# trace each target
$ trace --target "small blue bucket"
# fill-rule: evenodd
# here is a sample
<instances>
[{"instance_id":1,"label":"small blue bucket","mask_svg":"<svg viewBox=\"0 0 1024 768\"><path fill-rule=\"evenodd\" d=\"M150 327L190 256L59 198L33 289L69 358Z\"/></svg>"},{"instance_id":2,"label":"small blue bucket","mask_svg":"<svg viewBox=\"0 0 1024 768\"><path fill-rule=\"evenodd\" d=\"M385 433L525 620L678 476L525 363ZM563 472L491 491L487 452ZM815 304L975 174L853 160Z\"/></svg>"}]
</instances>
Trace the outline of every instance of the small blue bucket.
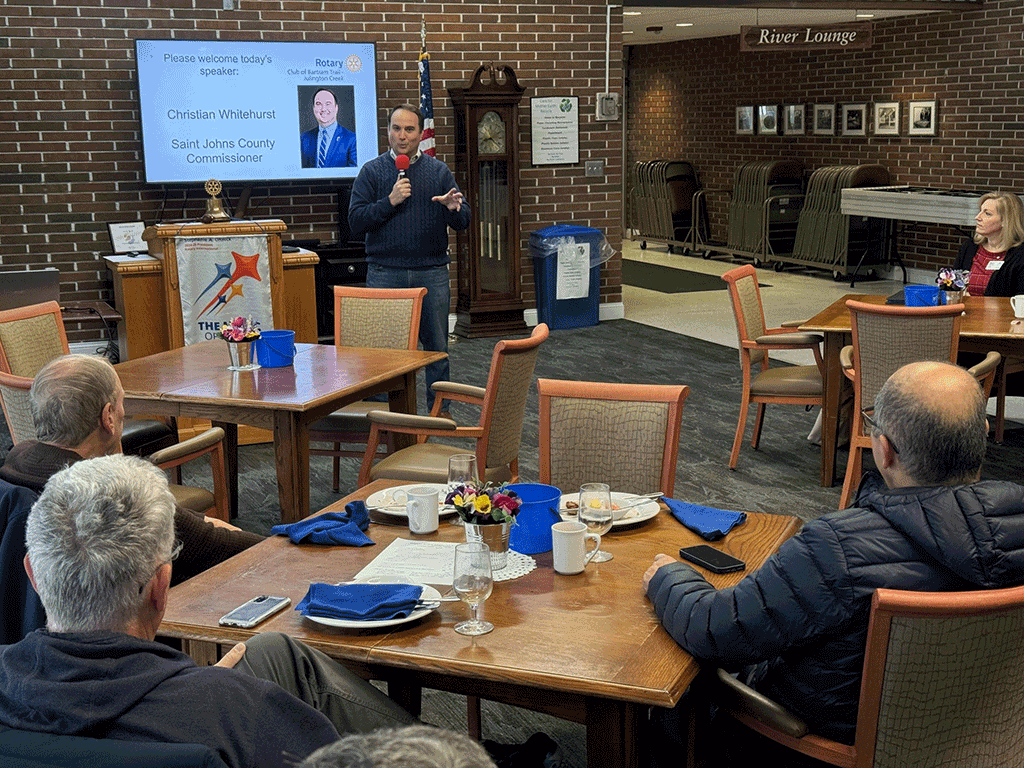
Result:
<instances>
[{"instance_id":1,"label":"small blue bucket","mask_svg":"<svg viewBox=\"0 0 1024 768\"><path fill-rule=\"evenodd\" d=\"M254 343L257 359L261 367L268 368L292 366L296 349L294 342L295 332L291 330L268 330L262 332L261 336Z\"/></svg>"},{"instance_id":2,"label":"small blue bucket","mask_svg":"<svg viewBox=\"0 0 1024 768\"><path fill-rule=\"evenodd\" d=\"M939 290L937 286L917 285L906 285L904 289L905 303L906 306L938 306L940 302Z\"/></svg>"},{"instance_id":3,"label":"small blue bucket","mask_svg":"<svg viewBox=\"0 0 1024 768\"><path fill-rule=\"evenodd\" d=\"M551 524L562 521L558 511L562 491L550 485L528 483L508 484L507 489L515 492L522 500L522 505L510 532L509 548L523 554L536 554L551 551L553 546Z\"/></svg>"}]
</instances>

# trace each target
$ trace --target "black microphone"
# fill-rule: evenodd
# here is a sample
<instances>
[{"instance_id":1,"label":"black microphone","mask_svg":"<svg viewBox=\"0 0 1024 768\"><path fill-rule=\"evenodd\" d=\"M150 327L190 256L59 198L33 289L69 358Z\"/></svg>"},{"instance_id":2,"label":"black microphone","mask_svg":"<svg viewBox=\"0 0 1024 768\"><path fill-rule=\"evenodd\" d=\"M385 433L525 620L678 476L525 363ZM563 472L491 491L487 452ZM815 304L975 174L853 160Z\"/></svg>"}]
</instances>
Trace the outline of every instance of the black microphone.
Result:
<instances>
[{"instance_id":1,"label":"black microphone","mask_svg":"<svg viewBox=\"0 0 1024 768\"><path fill-rule=\"evenodd\" d=\"M406 176L405 172L409 167L410 163L409 156L400 154L395 157L395 165L398 172L398 178L400 179Z\"/></svg>"}]
</instances>

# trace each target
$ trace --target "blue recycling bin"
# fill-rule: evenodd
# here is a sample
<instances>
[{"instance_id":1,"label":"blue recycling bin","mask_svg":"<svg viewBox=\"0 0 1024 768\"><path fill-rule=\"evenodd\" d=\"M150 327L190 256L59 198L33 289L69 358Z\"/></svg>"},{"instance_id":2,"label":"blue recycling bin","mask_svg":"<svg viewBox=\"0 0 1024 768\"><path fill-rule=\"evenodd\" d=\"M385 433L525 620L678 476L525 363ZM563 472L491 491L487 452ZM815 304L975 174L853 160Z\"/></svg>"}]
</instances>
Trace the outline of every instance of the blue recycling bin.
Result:
<instances>
[{"instance_id":1,"label":"blue recycling bin","mask_svg":"<svg viewBox=\"0 0 1024 768\"><path fill-rule=\"evenodd\" d=\"M607 259L603 252L604 235L600 230L582 226L558 224L533 232L530 237L530 252L533 259L538 317L539 321L545 323L552 329L564 329L597 325L599 320L600 280L600 265ZM589 289L586 297L557 300L558 260L558 247L564 244L588 245L590 256Z\"/></svg>"}]
</instances>

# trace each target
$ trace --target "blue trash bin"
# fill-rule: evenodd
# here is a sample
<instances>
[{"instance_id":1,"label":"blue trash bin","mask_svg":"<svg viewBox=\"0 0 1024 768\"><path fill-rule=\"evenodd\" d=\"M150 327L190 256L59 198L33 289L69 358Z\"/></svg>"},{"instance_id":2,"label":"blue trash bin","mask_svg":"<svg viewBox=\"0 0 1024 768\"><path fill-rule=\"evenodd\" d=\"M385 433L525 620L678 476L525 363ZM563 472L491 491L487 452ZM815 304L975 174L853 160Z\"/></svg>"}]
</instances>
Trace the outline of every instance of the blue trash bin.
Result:
<instances>
[{"instance_id":1,"label":"blue trash bin","mask_svg":"<svg viewBox=\"0 0 1024 768\"><path fill-rule=\"evenodd\" d=\"M603 249L604 237L600 230L581 226L558 224L532 233L530 237L530 251L533 258L538 318L539 322L545 323L552 329L564 329L597 325L599 318L600 284L600 266L608 257ZM588 250L590 257L589 287L586 297L557 300L558 260L558 246L571 244L582 246Z\"/></svg>"}]
</instances>

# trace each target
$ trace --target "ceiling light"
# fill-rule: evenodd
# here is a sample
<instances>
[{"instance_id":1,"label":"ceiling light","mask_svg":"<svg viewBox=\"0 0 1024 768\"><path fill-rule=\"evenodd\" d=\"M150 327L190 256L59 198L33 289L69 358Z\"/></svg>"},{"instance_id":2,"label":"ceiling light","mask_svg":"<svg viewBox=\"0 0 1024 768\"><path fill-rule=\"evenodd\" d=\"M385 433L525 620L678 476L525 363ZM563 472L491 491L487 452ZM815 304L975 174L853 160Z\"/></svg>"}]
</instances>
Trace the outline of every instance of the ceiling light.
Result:
<instances>
[{"instance_id":1,"label":"ceiling light","mask_svg":"<svg viewBox=\"0 0 1024 768\"><path fill-rule=\"evenodd\" d=\"M675 26L678 27L692 27L694 23L683 22L681 23L676 23Z\"/></svg>"},{"instance_id":2,"label":"ceiling light","mask_svg":"<svg viewBox=\"0 0 1024 768\"><path fill-rule=\"evenodd\" d=\"M642 15L642 12L638 11L624 11L623 14L625 16L638 16Z\"/></svg>"},{"instance_id":3,"label":"ceiling light","mask_svg":"<svg viewBox=\"0 0 1024 768\"><path fill-rule=\"evenodd\" d=\"M871 13L857 13L855 18L862 18L866 19L869 18L874 18L875 14Z\"/></svg>"}]
</instances>

